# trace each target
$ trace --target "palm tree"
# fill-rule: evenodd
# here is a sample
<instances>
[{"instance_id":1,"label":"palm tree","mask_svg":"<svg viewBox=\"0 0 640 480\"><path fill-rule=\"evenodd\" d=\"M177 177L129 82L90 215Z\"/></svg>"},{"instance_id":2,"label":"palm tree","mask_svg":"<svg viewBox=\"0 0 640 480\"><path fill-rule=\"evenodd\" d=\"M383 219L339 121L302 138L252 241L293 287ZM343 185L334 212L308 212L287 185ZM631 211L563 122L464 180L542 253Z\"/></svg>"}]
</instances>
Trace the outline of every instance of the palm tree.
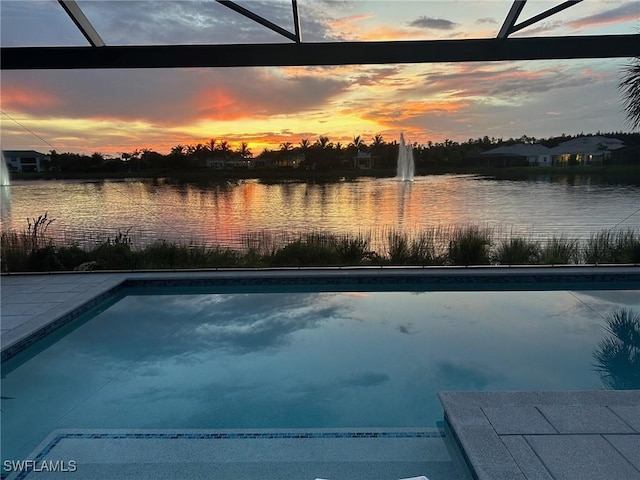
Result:
<instances>
[{"instance_id":1,"label":"palm tree","mask_svg":"<svg viewBox=\"0 0 640 480\"><path fill-rule=\"evenodd\" d=\"M594 365L595 369L600 375L605 387L612 389L640 389L640 313L635 313L630 309L621 308L610 313L607 318L607 325L605 329L609 335L599 342L598 347L593 354L596 361Z\"/></svg>"},{"instance_id":2,"label":"palm tree","mask_svg":"<svg viewBox=\"0 0 640 480\"><path fill-rule=\"evenodd\" d=\"M246 142L242 142L240 146L237 151L238 154L243 158L248 158L252 156L252 153L250 148L248 148L248 144Z\"/></svg>"},{"instance_id":3,"label":"palm tree","mask_svg":"<svg viewBox=\"0 0 640 480\"><path fill-rule=\"evenodd\" d=\"M231 148L228 143L227 141L220 141L216 147L216 150L222 154L225 155L231 152Z\"/></svg>"},{"instance_id":4,"label":"palm tree","mask_svg":"<svg viewBox=\"0 0 640 480\"><path fill-rule=\"evenodd\" d=\"M640 57L637 57L629 64L625 68L622 80L619 85L619 87L624 97L623 102L625 112L632 129L640 129Z\"/></svg>"},{"instance_id":5,"label":"palm tree","mask_svg":"<svg viewBox=\"0 0 640 480\"><path fill-rule=\"evenodd\" d=\"M329 138L325 136L320 136L316 142L316 146L317 145L322 149L330 148L333 145L329 142Z\"/></svg>"}]
</instances>

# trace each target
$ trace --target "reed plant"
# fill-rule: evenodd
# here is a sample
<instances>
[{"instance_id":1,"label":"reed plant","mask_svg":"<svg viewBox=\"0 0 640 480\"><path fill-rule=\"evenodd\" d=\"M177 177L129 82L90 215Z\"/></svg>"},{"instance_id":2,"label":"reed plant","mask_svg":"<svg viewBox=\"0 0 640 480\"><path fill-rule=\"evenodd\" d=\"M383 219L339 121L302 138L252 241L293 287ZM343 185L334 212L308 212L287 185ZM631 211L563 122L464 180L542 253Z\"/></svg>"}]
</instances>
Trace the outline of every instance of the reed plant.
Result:
<instances>
[{"instance_id":1,"label":"reed plant","mask_svg":"<svg viewBox=\"0 0 640 480\"><path fill-rule=\"evenodd\" d=\"M0 235L0 248L2 252L2 271L46 271L50 269L58 269L62 266L56 263L56 247L48 234L48 228L55 220L48 217L48 211L44 214L32 219L27 219L27 228L19 233L14 231L4 232Z\"/></svg>"},{"instance_id":2,"label":"reed plant","mask_svg":"<svg viewBox=\"0 0 640 480\"><path fill-rule=\"evenodd\" d=\"M438 254L437 248L442 232L440 228L430 228L421 232L414 236L411 236L406 233L395 230L387 231L386 256L387 263L394 265L434 265L442 262L442 256Z\"/></svg>"},{"instance_id":3,"label":"reed plant","mask_svg":"<svg viewBox=\"0 0 640 480\"><path fill-rule=\"evenodd\" d=\"M541 253L540 244L533 240L521 237L513 237L500 241L493 256L494 262L503 265L526 265L538 263Z\"/></svg>"},{"instance_id":4,"label":"reed plant","mask_svg":"<svg viewBox=\"0 0 640 480\"><path fill-rule=\"evenodd\" d=\"M491 260L490 255L490 248L492 244L492 230L488 227L482 227L475 225L465 225L454 228L449 244L447 254L448 263L455 265L485 265L490 264Z\"/></svg>"},{"instance_id":5,"label":"reed plant","mask_svg":"<svg viewBox=\"0 0 640 480\"><path fill-rule=\"evenodd\" d=\"M271 265L280 267L289 266L321 266L338 265L340 260L337 250L330 245L320 242L316 242L302 239L298 239L274 251L269 260Z\"/></svg>"},{"instance_id":6,"label":"reed plant","mask_svg":"<svg viewBox=\"0 0 640 480\"><path fill-rule=\"evenodd\" d=\"M128 230L81 248L78 244L54 242L47 234L47 228L53 221L45 215L29 221L24 232L1 232L2 271L53 271L83 269L109 270L202 268L338 266L377 265L477 265L498 264L502 265L600 263L640 263L640 235L632 230L604 231L594 234L583 242L563 236L556 236L546 241L535 241L527 237L512 236L496 242L496 229L474 225L427 228L416 234L395 230L376 232L376 243L374 247L371 233L345 234L341 235L315 231L303 233L282 232L270 233L260 232L243 236L240 249L193 243L185 244L159 240L143 247L135 247Z\"/></svg>"},{"instance_id":7,"label":"reed plant","mask_svg":"<svg viewBox=\"0 0 640 480\"><path fill-rule=\"evenodd\" d=\"M583 256L585 263L592 264L607 264L636 263L640 262L640 235L636 234L632 229L615 231L609 230L604 230L590 236L583 249Z\"/></svg>"},{"instance_id":8,"label":"reed plant","mask_svg":"<svg viewBox=\"0 0 640 480\"><path fill-rule=\"evenodd\" d=\"M376 258L375 252L371 251L371 241L370 236L359 233L354 236L347 234L338 237L336 242L335 247L340 258L340 263L344 265L359 265L372 261L372 259Z\"/></svg>"},{"instance_id":9,"label":"reed plant","mask_svg":"<svg viewBox=\"0 0 640 480\"><path fill-rule=\"evenodd\" d=\"M554 236L541 245L538 263L544 265L567 265L581 262L580 242L576 239L572 239L562 236Z\"/></svg>"}]
</instances>

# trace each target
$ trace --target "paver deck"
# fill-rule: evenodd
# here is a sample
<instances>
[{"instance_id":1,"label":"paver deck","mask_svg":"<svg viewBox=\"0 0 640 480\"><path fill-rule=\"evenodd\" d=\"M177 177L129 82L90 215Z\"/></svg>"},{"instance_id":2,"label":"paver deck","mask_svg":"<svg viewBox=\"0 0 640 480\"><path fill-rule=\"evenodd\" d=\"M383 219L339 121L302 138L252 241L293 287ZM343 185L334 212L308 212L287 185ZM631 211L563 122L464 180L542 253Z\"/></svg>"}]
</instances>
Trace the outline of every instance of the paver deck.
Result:
<instances>
[{"instance_id":1,"label":"paver deck","mask_svg":"<svg viewBox=\"0 0 640 480\"><path fill-rule=\"evenodd\" d=\"M442 392L438 394L445 411L445 418L469 465L478 480L600 480L604 479L640 480L640 390L629 391L539 392Z\"/></svg>"}]
</instances>

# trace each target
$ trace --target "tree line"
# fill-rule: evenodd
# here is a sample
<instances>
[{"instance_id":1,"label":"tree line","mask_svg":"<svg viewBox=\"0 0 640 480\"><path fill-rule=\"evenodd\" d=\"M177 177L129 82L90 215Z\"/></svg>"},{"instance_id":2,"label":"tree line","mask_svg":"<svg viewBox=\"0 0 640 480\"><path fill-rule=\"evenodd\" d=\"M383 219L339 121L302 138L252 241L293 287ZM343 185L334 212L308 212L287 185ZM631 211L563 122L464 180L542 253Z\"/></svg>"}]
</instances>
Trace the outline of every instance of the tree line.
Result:
<instances>
[{"instance_id":1,"label":"tree line","mask_svg":"<svg viewBox=\"0 0 640 480\"><path fill-rule=\"evenodd\" d=\"M66 152L61 154L55 150L49 151L50 162L46 169L64 173L76 173L158 170L173 171L195 170L209 167L230 168L246 166L271 167L291 167L319 170L354 169L354 158L360 154L371 155L375 169L395 169L398 153L398 144L396 140L386 141L380 133L367 140L362 135L354 136L351 142L345 145L340 142L332 142L328 136L320 136L314 140L303 138L296 144L287 141L282 143L275 149L265 149L255 156L248 143L244 142L234 149L228 141L212 139L207 142L174 146L167 155L148 148L144 148L122 153L118 156L110 156L97 152L90 155ZM585 135L570 136L563 134L557 137L537 138L525 135L518 138L505 139L485 136L461 142L446 139L442 142L412 143L416 168L428 167L443 168L461 166L469 158L496 147L518 143L538 143L552 148L565 141ZM604 133L598 132L594 134L621 139L627 145L640 145L640 133L626 133L620 132Z\"/></svg>"}]
</instances>

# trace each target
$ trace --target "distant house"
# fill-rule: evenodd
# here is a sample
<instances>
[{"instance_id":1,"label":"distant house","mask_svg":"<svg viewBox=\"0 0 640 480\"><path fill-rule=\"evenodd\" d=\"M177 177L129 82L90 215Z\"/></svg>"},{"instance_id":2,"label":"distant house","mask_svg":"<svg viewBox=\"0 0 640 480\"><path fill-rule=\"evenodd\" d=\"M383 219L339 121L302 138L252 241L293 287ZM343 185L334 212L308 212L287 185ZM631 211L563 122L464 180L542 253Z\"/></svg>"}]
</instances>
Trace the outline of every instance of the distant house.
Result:
<instances>
[{"instance_id":1,"label":"distant house","mask_svg":"<svg viewBox=\"0 0 640 480\"><path fill-rule=\"evenodd\" d=\"M280 155L272 160L271 166L275 167L284 168L298 168L304 163L305 159L305 155L298 153L291 153Z\"/></svg>"},{"instance_id":2,"label":"distant house","mask_svg":"<svg viewBox=\"0 0 640 480\"><path fill-rule=\"evenodd\" d=\"M47 155L33 150L3 150L2 153L9 171L18 172L40 172L47 169L51 158Z\"/></svg>"},{"instance_id":3,"label":"distant house","mask_svg":"<svg viewBox=\"0 0 640 480\"><path fill-rule=\"evenodd\" d=\"M367 170L373 168L373 158L370 152L366 152L358 151L357 155L353 157L353 167L357 170Z\"/></svg>"},{"instance_id":4,"label":"distant house","mask_svg":"<svg viewBox=\"0 0 640 480\"><path fill-rule=\"evenodd\" d=\"M512 145L499 147L480 153L481 163L490 166L513 166L524 165L547 166L552 165L552 154L550 149L540 144L528 144L519 143Z\"/></svg>"},{"instance_id":5,"label":"distant house","mask_svg":"<svg viewBox=\"0 0 640 480\"><path fill-rule=\"evenodd\" d=\"M553 157L553 161L554 165L598 165L611 158L612 152L624 147L624 142L618 139L600 136L586 136L576 138L562 143L551 150Z\"/></svg>"},{"instance_id":6,"label":"distant house","mask_svg":"<svg viewBox=\"0 0 640 480\"><path fill-rule=\"evenodd\" d=\"M204 167L216 169L220 170L223 169L246 168L253 168L254 164L252 159L246 158L242 158L222 157L218 157L208 158L200 161L199 165Z\"/></svg>"}]
</instances>

